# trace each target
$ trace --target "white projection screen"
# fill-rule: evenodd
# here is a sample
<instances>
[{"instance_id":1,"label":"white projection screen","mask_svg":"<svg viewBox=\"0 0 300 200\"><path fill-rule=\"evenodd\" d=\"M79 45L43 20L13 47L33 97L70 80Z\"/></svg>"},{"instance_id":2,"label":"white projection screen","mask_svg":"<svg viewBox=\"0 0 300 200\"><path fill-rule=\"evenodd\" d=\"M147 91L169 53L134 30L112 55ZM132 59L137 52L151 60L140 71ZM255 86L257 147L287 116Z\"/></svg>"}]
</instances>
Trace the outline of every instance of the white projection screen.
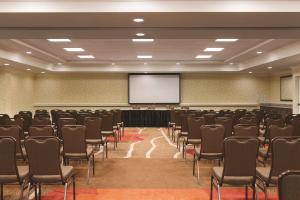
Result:
<instances>
[{"instance_id":1,"label":"white projection screen","mask_svg":"<svg viewBox=\"0 0 300 200\"><path fill-rule=\"evenodd\" d=\"M180 103L180 74L129 74L129 89L128 102L132 104L164 104L168 103L172 104L176 104Z\"/></svg>"}]
</instances>

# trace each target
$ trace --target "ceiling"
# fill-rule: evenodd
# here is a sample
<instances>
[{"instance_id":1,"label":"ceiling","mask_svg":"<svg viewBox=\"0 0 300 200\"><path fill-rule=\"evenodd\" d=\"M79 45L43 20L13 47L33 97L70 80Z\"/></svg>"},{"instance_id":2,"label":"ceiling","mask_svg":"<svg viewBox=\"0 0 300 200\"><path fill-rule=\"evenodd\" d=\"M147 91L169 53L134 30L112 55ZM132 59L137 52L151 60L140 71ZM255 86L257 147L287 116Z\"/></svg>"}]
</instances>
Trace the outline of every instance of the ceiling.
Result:
<instances>
[{"instance_id":1,"label":"ceiling","mask_svg":"<svg viewBox=\"0 0 300 200\"><path fill-rule=\"evenodd\" d=\"M69 0L58 1L42 0L30 1L22 0L0 1L0 66L9 63L11 68L15 67L22 70L30 69L34 72L46 71L51 72L146 72L236 72L247 73L251 70L255 73L272 73L290 70L290 67L300 64L300 21L295 19L300 19L300 1L265 0L261 1L252 0L240 1L236 0L192 1L168 1L148 0L138 1L124 0L120 1L95 0L91 1ZM153 38L155 42L145 43L135 43L131 41L139 31L146 34L143 38ZM48 38L71 38L71 43L52 43L46 40ZM238 42L219 43L214 40L218 38L238 38ZM79 47L85 49L84 53L63 51L67 47ZM220 52L203 52L206 47L221 47L225 49ZM196 59L195 56L200 54L209 54L213 56L209 59ZM96 59L80 59L76 55L93 55ZM136 55L152 55L153 59L138 59ZM145 19L143 23L136 23L132 20L137 17ZM33 54L25 54L29 50ZM256 54L259 50L263 54ZM272 70L267 68L273 66Z\"/></svg>"}]
</instances>

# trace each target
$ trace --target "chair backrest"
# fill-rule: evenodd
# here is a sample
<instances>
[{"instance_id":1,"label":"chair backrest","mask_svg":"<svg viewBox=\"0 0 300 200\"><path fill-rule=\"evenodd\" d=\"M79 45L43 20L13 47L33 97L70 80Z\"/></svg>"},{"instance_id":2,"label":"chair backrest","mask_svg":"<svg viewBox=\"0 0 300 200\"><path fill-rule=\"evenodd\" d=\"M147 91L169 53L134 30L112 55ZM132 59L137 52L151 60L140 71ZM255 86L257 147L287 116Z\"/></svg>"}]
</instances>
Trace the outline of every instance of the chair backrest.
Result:
<instances>
[{"instance_id":1,"label":"chair backrest","mask_svg":"<svg viewBox=\"0 0 300 200\"><path fill-rule=\"evenodd\" d=\"M288 170L300 170L300 161L299 157L300 153L300 137L278 137L273 139L271 144L272 146L272 161L270 174L269 179L269 183L271 180L272 176L278 176L282 173Z\"/></svg>"},{"instance_id":2,"label":"chair backrest","mask_svg":"<svg viewBox=\"0 0 300 200\"><path fill-rule=\"evenodd\" d=\"M171 123L175 123L175 110L170 110L170 121Z\"/></svg>"},{"instance_id":3,"label":"chair backrest","mask_svg":"<svg viewBox=\"0 0 300 200\"><path fill-rule=\"evenodd\" d=\"M102 116L102 131L113 131L113 115L109 113L106 113L106 114Z\"/></svg>"},{"instance_id":4,"label":"chair backrest","mask_svg":"<svg viewBox=\"0 0 300 200\"><path fill-rule=\"evenodd\" d=\"M51 121L50 118L46 117L35 117L32 121L32 125L36 126L37 125L51 125Z\"/></svg>"},{"instance_id":5,"label":"chair backrest","mask_svg":"<svg viewBox=\"0 0 300 200\"><path fill-rule=\"evenodd\" d=\"M296 136L300 136L300 119L299 115L295 117L291 120L291 124L292 124L294 128L294 132L293 135Z\"/></svg>"},{"instance_id":6,"label":"chair backrest","mask_svg":"<svg viewBox=\"0 0 300 200\"><path fill-rule=\"evenodd\" d=\"M188 124L187 120L190 116L191 117L195 116L195 114L183 114L180 116L181 120L181 132L188 132Z\"/></svg>"},{"instance_id":7,"label":"chair backrest","mask_svg":"<svg viewBox=\"0 0 300 200\"><path fill-rule=\"evenodd\" d=\"M45 126L32 126L30 127L28 132L29 136L35 136L33 137L40 136L54 136L54 128L53 130L52 126L47 125Z\"/></svg>"},{"instance_id":8,"label":"chair backrest","mask_svg":"<svg viewBox=\"0 0 300 200\"><path fill-rule=\"evenodd\" d=\"M233 176L240 177L252 177L255 183L256 169L256 160L258 153L259 146L259 142L257 138L251 137L237 137L233 136L225 139L224 142L224 164L222 182L224 177L228 176L235 177Z\"/></svg>"},{"instance_id":9,"label":"chair backrest","mask_svg":"<svg viewBox=\"0 0 300 200\"><path fill-rule=\"evenodd\" d=\"M102 119L97 117L86 117L85 119L86 135L86 139L102 139L101 131L102 125Z\"/></svg>"},{"instance_id":10,"label":"chair backrest","mask_svg":"<svg viewBox=\"0 0 300 200\"><path fill-rule=\"evenodd\" d=\"M220 124L224 126L225 130L225 137L229 137L232 136L233 128L233 119L230 117L216 117L215 120L215 124Z\"/></svg>"},{"instance_id":11,"label":"chair backrest","mask_svg":"<svg viewBox=\"0 0 300 200\"><path fill-rule=\"evenodd\" d=\"M188 119L187 117L188 129L188 134L187 138L188 140L191 139L201 139L201 126L204 125L205 125L205 121L204 117L189 117Z\"/></svg>"},{"instance_id":12,"label":"chair backrest","mask_svg":"<svg viewBox=\"0 0 300 200\"><path fill-rule=\"evenodd\" d=\"M256 118L254 117L249 117L243 116L245 117L241 117L239 120L239 124L245 124L256 125L258 123Z\"/></svg>"},{"instance_id":13,"label":"chair backrest","mask_svg":"<svg viewBox=\"0 0 300 200\"><path fill-rule=\"evenodd\" d=\"M272 125L283 126L284 124L284 120L282 118L276 119L271 118L267 118L266 121L266 123L267 127L268 127Z\"/></svg>"},{"instance_id":14,"label":"chair backrest","mask_svg":"<svg viewBox=\"0 0 300 200\"><path fill-rule=\"evenodd\" d=\"M29 174L30 176L33 181L35 176L49 176L53 175L60 176L62 180L61 164L60 157L60 142L58 138L54 137L30 137L25 140L25 146L28 158L29 170Z\"/></svg>"},{"instance_id":15,"label":"chair backrest","mask_svg":"<svg viewBox=\"0 0 300 200\"><path fill-rule=\"evenodd\" d=\"M64 154L73 153L86 153L86 148L87 148L85 140L86 138L86 127L81 125L68 125L62 127L63 148L63 152Z\"/></svg>"},{"instance_id":16,"label":"chair backrest","mask_svg":"<svg viewBox=\"0 0 300 200\"><path fill-rule=\"evenodd\" d=\"M0 164L1 162L0 169L0 177L9 175L10 176L16 176L16 177L20 182L19 174L17 169L16 156L16 141L14 138L10 137L2 137L1 135L0 140ZM0 182L1 184L1 180L0 178Z\"/></svg>"},{"instance_id":17,"label":"chair backrest","mask_svg":"<svg viewBox=\"0 0 300 200\"><path fill-rule=\"evenodd\" d=\"M300 184L300 171L286 171L279 176L278 184L278 188L279 200L296 200L294 199L300 196L300 192L299 188Z\"/></svg>"},{"instance_id":18,"label":"chair backrest","mask_svg":"<svg viewBox=\"0 0 300 200\"><path fill-rule=\"evenodd\" d=\"M76 116L77 124L80 125L84 125L85 118L88 117L92 117L92 113L88 112L79 112L79 114L78 112Z\"/></svg>"},{"instance_id":19,"label":"chair backrest","mask_svg":"<svg viewBox=\"0 0 300 200\"><path fill-rule=\"evenodd\" d=\"M8 125L6 126L0 126L0 136L11 137L15 139L16 143L16 154L22 153L21 154L23 157L23 153L21 149L21 137L22 139L21 133L22 135L20 127L15 125Z\"/></svg>"},{"instance_id":20,"label":"chair backrest","mask_svg":"<svg viewBox=\"0 0 300 200\"><path fill-rule=\"evenodd\" d=\"M201 146L201 153L223 153L223 142L224 138L225 130L223 125L202 125L201 128L202 141Z\"/></svg>"},{"instance_id":21,"label":"chair backrest","mask_svg":"<svg viewBox=\"0 0 300 200\"><path fill-rule=\"evenodd\" d=\"M248 137L257 137L259 133L259 127L257 125L253 124L252 125L250 124L238 124L234 126L234 134L235 136Z\"/></svg>"},{"instance_id":22,"label":"chair backrest","mask_svg":"<svg viewBox=\"0 0 300 200\"><path fill-rule=\"evenodd\" d=\"M279 137L288 137L293 136L294 129L292 125L283 126L271 125L269 128L270 136L270 140L271 142L274 138Z\"/></svg>"},{"instance_id":23,"label":"chair backrest","mask_svg":"<svg viewBox=\"0 0 300 200\"><path fill-rule=\"evenodd\" d=\"M214 124L216 122L214 120L216 116L216 113L205 113L207 114L203 114L203 116L205 119L205 124L208 125Z\"/></svg>"}]
</instances>

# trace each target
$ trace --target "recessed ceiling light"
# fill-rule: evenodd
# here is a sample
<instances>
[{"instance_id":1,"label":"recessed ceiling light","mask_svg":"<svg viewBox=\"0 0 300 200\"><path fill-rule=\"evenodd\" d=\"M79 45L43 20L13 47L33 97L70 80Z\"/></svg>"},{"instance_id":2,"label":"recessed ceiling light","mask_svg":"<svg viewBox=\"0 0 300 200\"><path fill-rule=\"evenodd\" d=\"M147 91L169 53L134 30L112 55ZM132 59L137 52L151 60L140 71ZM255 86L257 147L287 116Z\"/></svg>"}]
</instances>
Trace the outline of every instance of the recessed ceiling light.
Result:
<instances>
[{"instance_id":1,"label":"recessed ceiling light","mask_svg":"<svg viewBox=\"0 0 300 200\"><path fill-rule=\"evenodd\" d=\"M74 52L81 52L86 51L82 48L64 48L65 51Z\"/></svg>"},{"instance_id":2,"label":"recessed ceiling light","mask_svg":"<svg viewBox=\"0 0 300 200\"><path fill-rule=\"evenodd\" d=\"M26 54L32 54L32 52L30 51L26 51Z\"/></svg>"},{"instance_id":3,"label":"recessed ceiling light","mask_svg":"<svg viewBox=\"0 0 300 200\"><path fill-rule=\"evenodd\" d=\"M147 62L145 62L144 65L147 65Z\"/></svg>"},{"instance_id":4,"label":"recessed ceiling light","mask_svg":"<svg viewBox=\"0 0 300 200\"><path fill-rule=\"evenodd\" d=\"M180 62L177 62L176 65L180 65Z\"/></svg>"},{"instance_id":5,"label":"recessed ceiling light","mask_svg":"<svg viewBox=\"0 0 300 200\"><path fill-rule=\"evenodd\" d=\"M231 62L232 63L228 63L231 65L235 64Z\"/></svg>"},{"instance_id":6,"label":"recessed ceiling light","mask_svg":"<svg viewBox=\"0 0 300 200\"><path fill-rule=\"evenodd\" d=\"M57 62L57 65L61 65L63 64L59 62L58 64Z\"/></svg>"},{"instance_id":7,"label":"recessed ceiling light","mask_svg":"<svg viewBox=\"0 0 300 200\"><path fill-rule=\"evenodd\" d=\"M115 65L114 61L112 64L111 62L111 65Z\"/></svg>"},{"instance_id":8,"label":"recessed ceiling light","mask_svg":"<svg viewBox=\"0 0 300 200\"><path fill-rule=\"evenodd\" d=\"M28 68L25 70L29 71L32 69Z\"/></svg>"},{"instance_id":9,"label":"recessed ceiling light","mask_svg":"<svg viewBox=\"0 0 300 200\"><path fill-rule=\"evenodd\" d=\"M71 42L71 40L69 39L46 39L50 42Z\"/></svg>"},{"instance_id":10,"label":"recessed ceiling light","mask_svg":"<svg viewBox=\"0 0 300 200\"><path fill-rule=\"evenodd\" d=\"M142 59L151 59L152 57L152 55L138 55L137 58Z\"/></svg>"},{"instance_id":11,"label":"recessed ceiling light","mask_svg":"<svg viewBox=\"0 0 300 200\"><path fill-rule=\"evenodd\" d=\"M146 35L143 33L138 33L135 35L141 37L144 36Z\"/></svg>"},{"instance_id":12,"label":"recessed ceiling light","mask_svg":"<svg viewBox=\"0 0 300 200\"><path fill-rule=\"evenodd\" d=\"M194 58L199 59L207 59L212 57L212 55L198 55Z\"/></svg>"},{"instance_id":13,"label":"recessed ceiling light","mask_svg":"<svg viewBox=\"0 0 300 200\"><path fill-rule=\"evenodd\" d=\"M153 39L132 39L133 42L152 42L155 40Z\"/></svg>"},{"instance_id":14,"label":"recessed ceiling light","mask_svg":"<svg viewBox=\"0 0 300 200\"><path fill-rule=\"evenodd\" d=\"M234 42L238 41L238 39L216 39L216 42Z\"/></svg>"},{"instance_id":15,"label":"recessed ceiling light","mask_svg":"<svg viewBox=\"0 0 300 200\"><path fill-rule=\"evenodd\" d=\"M269 65L268 69L272 69L271 65L270 67Z\"/></svg>"},{"instance_id":16,"label":"recessed ceiling light","mask_svg":"<svg viewBox=\"0 0 300 200\"><path fill-rule=\"evenodd\" d=\"M4 66L9 66L11 64L8 63L4 63Z\"/></svg>"},{"instance_id":17,"label":"recessed ceiling light","mask_svg":"<svg viewBox=\"0 0 300 200\"><path fill-rule=\"evenodd\" d=\"M43 74L47 73L43 71L44 72L40 72Z\"/></svg>"},{"instance_id":18,"label":"recessed ceiling light","mask_svg":"<svg viewBox=\"0 0 300 200\"><path fill-rule=\"evenodd\" d=\"M251 74L254 72L251 71L247 73Z\"/></svg>"},{"instance_id":19,"label":"recessed ceiling light","mask_svg":"<svg viewBox=\"0 0 300 200\"><path fill-rule=\"evenodd\" d=\"M79 55L76 57L83 59L91 59L96 58L92 55Z\"/></svg>"},{"instance_id":20,"label":"recessed ceiling light","mask_svg":"<svg viewBox=\"0 0 300 200\"><path fill-rule=\"evenodd\" d=\"M203 50L206 52L219 52L224 50L224 48L207 48Z\"/></svg>"},{"instance_id":21,"label":"recessed ceiling light","mask_svg":"<svg viewBox=\"0 0 300 200\"><path fill-rule=\"evenodd\" d=\"M260 51L255 52L258 54L262 54L264 52Z\"/></svg>"},{"instance_id":22,"label":"recessed ceiling light","mask_svg":"<svg viewBox=\"0 0 300 200\"><path fill-rule=\"evenodd\" d=\"M134 19L133 20L133 21L139 23L144 22L144 19L142 18L136 18Z\"/></svg>"}]
</instances>

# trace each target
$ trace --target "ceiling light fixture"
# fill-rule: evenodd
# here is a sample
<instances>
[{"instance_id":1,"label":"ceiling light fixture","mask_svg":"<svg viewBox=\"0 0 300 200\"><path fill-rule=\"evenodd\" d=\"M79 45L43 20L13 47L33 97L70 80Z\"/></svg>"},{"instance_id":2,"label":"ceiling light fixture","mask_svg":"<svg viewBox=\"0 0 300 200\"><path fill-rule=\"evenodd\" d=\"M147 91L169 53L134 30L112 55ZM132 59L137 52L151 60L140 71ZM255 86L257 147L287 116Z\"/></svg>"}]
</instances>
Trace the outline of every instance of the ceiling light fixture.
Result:
<instances>
[{"instance_id":1,"label":"ceiling light fixture","mask_svg":"<svg viewBox=\"0 0 300 200\"><path fill-rule=\"evenodd\" d=\"M57 62L57 65L61 65L63 64L59 62L58 64Z\"/></svg>"},{"instance_id":2,"label":"ceiling light fixture","mask_svg":"<svg viewBox=\"0 0 300 200\"><path fill-rule=\"evenodd\" d=\"M231 62L232 63L228 63L231 65L235 64Z\"/></svg>"},{"instance_id":3,"label":"ceiling light fixture","mask_svg":"<svg viewBox=\"0 0 300 200\"><path fill-rule=\"evenodd\" d=\"M114 61L112 64L111 62L111 65L115 65Z\"/></svg>"},{"instance_id":4,"label":"ceiling light fixture","mask_svg":"<svg viewBox=\"0 0 300 200\"><path fill-rule=\"evenodd\" d=\"M239 40L237 39L217 39L214 41L219 42L235 42Z\"/></svg>"},{"instance_id":5,"label":"ceiling light fixture","mask_svg":"<svg viewBox=\"0 0 300 200\"><path fill-rule=\"evenodd\" d=\"M71 42L71 40L69 39L46 39L50 42Z\"/></svg>"},{"instance_id":6,"label":"ceiling light fixture","mask_svg":"<svg viewBox=\"0 0 300 200\"><path fill-rule=\"evenodd\" d=\"M269 65L268 69L272 69L271 65L270 67Z\"/></svg>"},{"instance_id":7,"label":"ceiling light fixture","mask_svg":"<svg viewBox=\"0 0 300 200\"><path fill-rule=\"evenodd\" d=\"M260 51L255 52L258 54L262 54L264 52Z\"/></svg>"},{"instance_id":8,"label":"ceiling light fixture","mask_svg":"<svg viewBox=\"0 0 300 200\"><path fill-rule=\"evenodd\" d=\"M133 42L154 42L154 39L132 39Z\"/></svg>"},{"instance_id":9,"label":"ceiling light fixture","mask_svg":"<svg viewBox=\"0 0 300 200\"><path fill-rule=\"evenodd\" d=\"M142 18L136 18L132 20L135 22L138 23L144 22L144 19Z\"/></svg>"},{"instance_id":10,"label":"ceiling light fixture","mask_svg":"<svg viewBox=\"0 0 300 200\"><path fill-rule=\"evenodd\" d=\"M64 48L65 51L74 52L81 52L86 51L82 48Z\"/></svg>"},{"instance_id":11,"label":"ceiling light fixture","mask_svg":"<svg viewBox=\"0 0 300 200\"><path fill-rule=\"evenodd\" d=\"M203 50L206 52L219 52L224 50L224 48L207 48Z\"/></svg>"},{"instance_id":12,"label":"ceiling light fixture","mask_svg":"<svg viewBox=\"0 0 300 200\"><path fill-rule=\"evenodd\" d=\"M177 62L176 65L180 65L180 62Z\"/></svg>"},{"instance_id":13,"label":"ceiling light fixture","mask_svg":"<svg viewBox=\"0 0 300 200\"><path fill-rule=\"evenodd\" d=\"M251 74L254 72L251 71L247 73Z\"/></svg>"},{"instance_id":14,"label":"ceiling light fixture","mask_svg":"<svg viewBox=\"0 0 300 200\"><path fill-rule=\"evenodd\" d=\"M30 51L26 51L26 54L30 54L29 55L33 53Z\"/></svg>"},{"instance_id":15,"label":"ceiling light fixture","mask_svg":"<svg viewBox=\"0 0 300 200\"><path fill-rule=\"evenodd\" d=\"M28 68L25 70L29 71L32 69Z\"/></svg>"},{"instance_id":16,"label":"ceiling light fixture","mask_svg":"<svg viewBox=\"0 0 300 200\"><path fill-rule=\"evenodd\" d=\"M152 55L138 55L137 58L140 59L151 59L152 57Z\"/></svg>"},{"instance_id":17,"label":"ceiling light fixture","mask_svg":"<svg viewBox=\"0 0 300 200\"><path fill-rule=\"evenodd\" d=\"M5 63L4 62L4 66L9 66L11 64Z\"/></svg>"},{"instance_id":18,"label":"ceiling light fixture","mask_svg":"<svg viewBox=\"0 0 300 200\"><path fill-rule=\"evenodd\" d=\"M44 72L40 72L43 74L47 73L43 71Z\"/></svg>"},{"instance_id":19,"label":"ceiling light fixture","mask_svg":"<svg viewBox=\"0 0 300 200\"><path fill-rule=\"evenodd\" d=\"M136 33L136 36L141 37L146 35L143 33Z\"/></svg>"},{"instance_id":20,"label":"ceiling light fixture","mask_svg":"<svg viewBox=\"0 0 300 200\"><path fill-rule=\"evenodd\" d=\"M96 58L92 55L79 55L76 57L83 59L93 59Z\"/></svg>"},{"instance_id":21,"label":"ceiling light fixture","mask_svg":"<svg viewBox=\"0 0 300 200\"><path fill-rule=\"evenodd\" d=\"M212 55L198 55L194 58L199 59L208 59L212 57Z\"/></svg>"}]
</instances>

